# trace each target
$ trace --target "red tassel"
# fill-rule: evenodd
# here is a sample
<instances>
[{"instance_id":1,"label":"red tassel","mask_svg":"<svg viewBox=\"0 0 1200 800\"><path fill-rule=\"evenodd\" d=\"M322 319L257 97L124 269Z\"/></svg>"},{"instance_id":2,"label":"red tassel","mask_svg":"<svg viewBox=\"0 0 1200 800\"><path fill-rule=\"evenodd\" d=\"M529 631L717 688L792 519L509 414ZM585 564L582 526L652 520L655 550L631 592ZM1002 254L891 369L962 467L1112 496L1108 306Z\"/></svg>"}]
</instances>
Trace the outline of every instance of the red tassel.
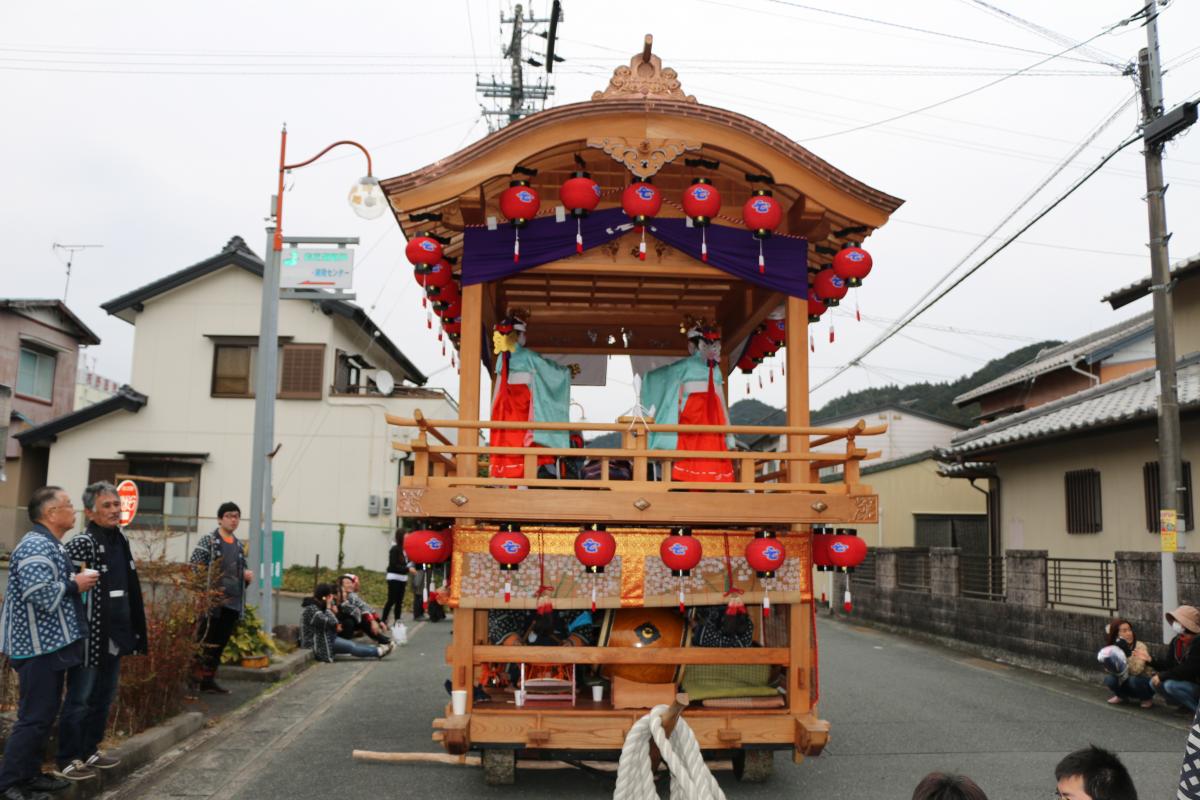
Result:
<instances>
[{"instance_id":1,"label":"red tassel","mask_svg":"<svg viewBox=\"0 0 1200 800\"><path fill-rule=\"evenodd\" d=\"M856 321L861 322L861 314L859 309L858 298L858 293L856 288L855 291L855 311Z\"/></svg>"},{"instance_id":2,"label":"red tassel","mask_svg":"<svg viewBox=\"0 0 1200 800\"><path fill-rule=\"evenodd\" d=\"M427 310L427 329L432 329L432 316Z\"/></svg>"},{"instance_id":3,"label":"red tassel","mask_svg":"<svg viewBox=\"0 0 1200 800\"><path fill-rule=\"evenodd\" d=\"M785 363L781 363L781 376L786 376L786 368Z\"/></svg>"},{"instance_id":4,"label":"red tassel","mask_svg":"<svg viewBox=\"0 0 1200 800\"><path fill-rule=\"evenodd\" d=\"M774 377L773 368L772 368L769 373L769 383L773 384L774 382Z\"/></svg>"},{"instance_id":5,"label":"red tassel","mask_svg":"<svg viewBox=\"0 0 1200 800\"><path fill-rule=\"evenodd\" d=\"M451 356L451 366L453 367L457 367L455 356L455 355L452 351Z\"/></svg>"},{"instance_id":6,"label":"red tassel","mask_svg":"<svg viewBox=\"0 0 1200 800\"><path fill-rule=\"evenodd\" d=\"M706 241L706 227L702 227L702 237L701 258L702 262L707 263L708 259L708 253Z\"/></svg>"},{"instance_id":7,"label":"red tassel","mask_svg":"<svg viewBox=\"0 0 1200 800\"><path fill-rule=\"evenodd\" d=\"M748 381L746 385L746 394L748 397L751 393L751 389L749 381Z\"/></svg>"},{"instance_id":8,"label":"red tassel","mask_svg":"<svg viewBox=\"0 0 1200 800\"><path fill-rule=\"evenodd\" d=\"M639 259L645 262L646 258L645 226L641 227L641 240L639 246Z\"/></svg>"},{"instance_id":9,"label":"red tassel","mask_svg":"<svg viewBox=\"0 0 1200 800\"><path fill-rule=\"evenodd\" d=\"M683 579L684 578L680 577L679 584L679 593L678 597L679 601L679 610L681 614L686 613L685 599Z\"/></svg>"},{"instance_id":10,"label":"red tassel","mask_svg":"<svg viewBox=\"0 0 1200 800\"><path fill-rule=\"evenodd\" d=\"M765 273L765 262L763 252L763 246L762 241L760 238L759 243L758 266L760 275Z\"/></svg>"},{"instance_id":11,"label":"red tassel","mask_svg":"<svg viewBox=\"0 0 1200 800\"><path fill-rule=\"evenodd\" d=\"M446 347L444 341L442 344L442 356L445 357L446 355Z\"/></svg>"},{"instance_id":12,"label":"red tassel","mask_svg":"<svg viewBox=\"0 0 1200 800\"><path fill-rule=\"evenodd\" d=\"M765 621L770 615L770 601L765 589L764 587L762 607L762 615Z\"/></svg>"},{"instance_id":13,"label":"red tassel","mask_svg":"<svg viewBox=\"0 0 1200 800\"><path fill-rule=\"evenodd\" d=\"M843 610L847 613L852 613L853 607L851 596L849 589L847 589L844 594Z\"/></svg>"},{"instance_id":14,"label":"red tassel","mask_svg":"<svg viewBox=\"0 0 1200 800\"><path fill-rule=\"evenodd\" d=\"M596 593L595 580L593 580L591 590L591 611L594 615L597 609L596 602Z\"/></svg>"},{"instance_id":15,"label":"red tassel","mask_svg":"<svg viewBox=\"0 0 1200 800\"><path fill-rule=\"evenodd\" d=\"M815 353L815 341L812 333L810 331L809 337L810 351Z\"/></svg>"},{"instance_id":16,"label":"red tassel","mask_svg":"<svg viewBox=\"0 0 1200 800\"><path fill-rule=\"evenodd\" d=\"M520 257L519 234L519 229L515 229L514 236L514 263L519 263Z\"/></svg>"},{"instance_id":17,"label":"red tassel","mask_svg":"<svg viewBox=\"0 0 1200 800\"><path fill-rule=\"evenodd\" d=\"M831 319L829 331L829 341L831 344L835 342L835 331L834 326Z\"/></svg>"},{"instance_id":18,"label":"red tassel","mask_svg":"<svg viewBox=\"0 0 1200 800\"><path fill-rule=\"evenodd\" d=\"M761 377L761 373L759 373L758 376L758 384L760 389L764 389L763 384Z\"/></svg>"},{"instance_id":19,"label":"red tassel","mask_svg":"<svg viewBox=\"0 0 1200 800\"><path fill-rule=\"evenodd\" d=\"M577 218L576 252L578 254L583 254L583 242L581 230L581 220Z\"/></svg>"},{"instance_id":20,"label":"red tassel","mask_svg":"<svg viewBox=\"0 0 1200 800\"><path fill-rule=\"evenodd\" d=\"M443 330L440 326L438 334L437 339L439 342L443 342Z\"/></svg>"}]
</instances>

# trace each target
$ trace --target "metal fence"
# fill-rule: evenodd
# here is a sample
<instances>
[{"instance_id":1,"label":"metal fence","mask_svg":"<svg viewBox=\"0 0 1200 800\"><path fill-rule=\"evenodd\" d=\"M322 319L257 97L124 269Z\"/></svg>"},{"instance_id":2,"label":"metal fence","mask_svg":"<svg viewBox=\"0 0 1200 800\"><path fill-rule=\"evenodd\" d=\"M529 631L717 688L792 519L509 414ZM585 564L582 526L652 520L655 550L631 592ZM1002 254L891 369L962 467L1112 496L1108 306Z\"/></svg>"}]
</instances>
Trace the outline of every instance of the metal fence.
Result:
<instances>
[{"instance_id":1,"label":"metal fence","mask_svg":"<svg viewBox=\"0 0 1200 800\"><path fill-rule=\"evenodd\" d=\"M1004 602L1006 598L1005 577L1005 559L1001 557L966 555L959 555L960 594L964 596L993 601Z\"/></svg>"},{"instance_id":2,"label":"metal fence","mask_svg":"<svg viewBox=\"0 0 1200 800\"><path fill-rule=\"evenodd\" d=\"M912 549L901 549L896 552L896 570L897 588L910 591L925 592L931 592L929 550L925 548L914 548Z\"/></svg>"},{"instance_id":3,"label":"metal fence","mask_svg":"<svg viewBox=\"0 0 1200 800\"><path fill-rule=\"evenodd\" d=\"M1048 606L1053 607L1065 606L1083 609L1099 610L1112 614L1116 612L1116 566L1115 561L1096 559L1047 558L1047 588Z\"/></svg>"},{"instance_id":4,"label":"metal fence","mask_svg":"<svg viewBox=\"0 0 1200 800\"><path fill-rule=\"evenodd\" d=\"M876 554L874 548L869 548L866 556L861 564L849 573L852 585L869 586L875 586L877 581L876 568Z\"/></svg>"}]
</instances>

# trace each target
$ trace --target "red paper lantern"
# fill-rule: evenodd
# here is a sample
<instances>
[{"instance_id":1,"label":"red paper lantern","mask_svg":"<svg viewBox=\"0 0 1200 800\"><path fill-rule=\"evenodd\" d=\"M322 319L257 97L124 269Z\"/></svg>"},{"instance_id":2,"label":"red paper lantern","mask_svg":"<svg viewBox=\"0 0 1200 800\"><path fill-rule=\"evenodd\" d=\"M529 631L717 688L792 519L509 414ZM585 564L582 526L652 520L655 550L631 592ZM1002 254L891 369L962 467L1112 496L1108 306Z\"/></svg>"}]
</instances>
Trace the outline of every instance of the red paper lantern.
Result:
<instances>
[{"instance_id":1,"label":"red paper lantern","mask_svg":"<svg viewBox=\"0 0 1200 800\"><path fill-rule=\"evenodd\" d=\"M425 234L421 234L409 240L405 249L406 256L412 265L436 265L443 257L443 246L439 241Z\"/></svg>"},{"instance_id":2,"label":"red paper lantern","mask_svg":"<svg viewBox=\"0 0 1200 800\"><path fill-rule=\"evenodd\" d=\"M827 308L826 304L820 298L810 293L807 299L808 313L808 322L815 323L819 321L821 316L826 312Z\"/></svg>"},{"instance_id":3,"label":"red paper lantern","mask_svg":"<svg viewBox=\"0 0 1200 800\"><path fill-rule=\"evenodd\" d=\"M682 204L685 214L692 219L694 224L699 227L704 227L710 224L713 217L717 216L722 204L720 195L718 191L708 178L694 178L692 184L684 192L682 196Z\"/></svg>"},{"instance_id":4,"label":"red paper lantern","mask_svg":"<svg viewBox=\"0 0 1200 800\"><path fill-rule=\"evenodd\" d=\"M660 546L660 556L665 565L671 570L672 576L685 577L689 575L691 570L696 567L702 557L702 547L698 539L692 536L689 528L674 528L672 534L664 539Z\"/></svg>"},{"instance_id":5,"label":"red paper lantern","mask_svg":"<svg viewBox=\"0 0 1200 800\"><path fill-rule=\"evenodd\" d=\"M427 569L433 565L445 562L451 554L451 541L446 532L426 529L413 530L404 537L403 546L406 557L421 569Z\"/></svg>"},{"instance_id":6,"label":"red paper lantern","mask_svg":"<svg viewBox=\"0 0 1200 800\"><path fill-rule=\"evenodd\" d=\"M462 303L461 299L457 299L446 303L435 303L435 311L441 319L445 320L450 319L461 319L462 311Z\"/></svg>"},{"instance_id":7,"label":"red paper lantern","mask_svg":"<svg viewBox=\"0 0 1200 800\"><path fill-rule=\"evenodd\" d=\"M577 536L574 545L576 557L584 566L586 572L593 574L602 574L606 565L610 563L615 555L616 541L612 534L607 532L603 524L591 524Z\"/></svg>"},{"instance_id":8,"label":"red paper lantern","mask_svg":"<svg viewBox=\"0 0 1200 800\"><path fill-rule=\"evenodd\" d=\"M837 275L832 268L827 267L819 271L814 280L812 288L827 307L836 307L848 292L849 288L845 281Z\"/></svg>"},{"instance_id":9,"label":"red paper lantern","mask_svg":"<svg viewBox=\"0 0 1200 800\"><path fill-rule=\"evenodd\" d=\"M814 565L818 571L827 571L832 568L829 547L832 543L833 535L825 532L823 527L814 526L811 533L812 559Z\"/></svg>"},{"instance_id":10,"label":"red paper lantern","mask_svg":"<svg viewBox=\"0 0 1200 800\"><path fill-rule=\"evenodd\" d=\"M867 277L873 267L873 260L868 252L856 246L847 246L838 252L833 259L833 270L841 278L845 280L848 286L853 287L860 286L863 278Z\"/></svg>"},{"instance_id":11,"label":"red paper lantern","mask_svg":"<svg viewBox=\"0 0 1200 800\"><path fill-rule=\"evenodd\" d=\"M443 317L442 327L446 334L452 337L461 336L461 329L462 325L460 317L449 318Z\"/></svg>"},{"instance_id":12,"label":"red paper lantern","mask_svg":"<svg viewBox=\"0 0 1200 800\"><path fill-rule=\"evenodd\" d=\"M742 370L744 374L750 374L754 369L757 363L747 355L743 355L736 364L737 368Z\"/></svg>"},{"instance_id":13,"label":"red paper lantern","mask_svg":"<svg viewBox=\"0 0 1200 800\"><path fill-rule=\"evenodd\" d=\"M641 181L629 185L624 191L622 197L622 207L624 211L637 225L642 226L651 218L657 215L662 205L662 196L658 188L647 182Z\"/></svg>"},{"instance_id":14,"label":"red paper lantern","mask_svg":"<svg viewBox=\"0 0 1200 800\"><path fill-rule=\"evenodd\" d=\"M426 294L428 298L436 303L440 303L445 304L457 301L461 298L461 291L457 282L451 280L444 284L437 286L430 286L426 288Z\"/></svg>"},{"instance_id":15,"label":"red paper lantern","mask_svg":"<svg viewBox=\"0 0 1200 800\"><path fill-rule=\"evenodd\" d=\"M453 273L451 265L443 259L432 265L417 265L414 270L414 278L418 284L427 290L432 287L441 287L453 282Z\"/></svg>"},{"instance_id":16,"label":"red paper lantern","mask_svg":"<svg viewBox=\"0 0 1200 800\"><path fill-rule=\"evenodd\" d=\"M572 177L566 180L560 188L560 200L565 208L575 217L584 217L598 206L602 192L598 183L586 172L575 172Z\"/></svg>"},{"instance_id":17,"label":"red paper lantern","mask_svg":"<svg viewBox=\"0 0 1200 800\"><path fill-rule=\"evenodd\" d=\"M782 345L786 339L786 320L782 318L778 319L769 318L764 322L765 330L765 334L777 347Z\"/></svg>"},{"instance_id":18,"label":"red paper lantern","mask_svg":"<svg viewBox=\"0 0 1200 800\"><path fill-rule=\"evenodd\" d=\"M513 180L499 198L499 205L502 215L515 227L524 227L537 213L540 207L540 199L536 190L525 180Z\"/></svg>"},{"instance_id":19,"label":"red paper lantern","mask_svg":"<svg viewBox=\"0 0 1200 800\"><path fill-rule=\"evenodd\" d=\"M521 562L528 556L530 549L530 543L528 539L520 530L520 526L506 522L498 532L491 537L489 544L489 550L492 556L500 565L500 569L504 571L514 571L518 569Z\"/></svg>"},{"instance_id":20,"label":"red paper lantern","mask_svg":"<svg viewBox=\"0 0 1200 800\"><path fill-rule=\"evenodd\" d=\"M836 568L851 569L860 565L866 557L868 548L864 540L856 535L856 531L852 529L838 529L837 533L831 537L831 541L828 548L831 565Z\"/></svg>"},{"instance_id":21,"label":"red paper lantern","mask_svg":"<svg viewBox=\"0 0 1200 800\"><path fill-rule=\"evenodd\" d=\"M782 208L778 201L774 199L770 190L757 188L743 206L743 217L746 227L753 231L755 237L761 239L769 238L772 232L781 224L783 216Z\"/></svg>"},{"instance_id":22,"label":"red paper lantern","mask_svg":"<svg viewBox=\"0 0 1200 800\"><path fill-rule=\"evenodd\" d=\"M762 530L755 533L755 537L746 547L745 556L747 562L760 578L773 578L778 569L782 566L786 557L786 551L783 545L777 539L774 531Z\"/></svg>"}]
</instances>

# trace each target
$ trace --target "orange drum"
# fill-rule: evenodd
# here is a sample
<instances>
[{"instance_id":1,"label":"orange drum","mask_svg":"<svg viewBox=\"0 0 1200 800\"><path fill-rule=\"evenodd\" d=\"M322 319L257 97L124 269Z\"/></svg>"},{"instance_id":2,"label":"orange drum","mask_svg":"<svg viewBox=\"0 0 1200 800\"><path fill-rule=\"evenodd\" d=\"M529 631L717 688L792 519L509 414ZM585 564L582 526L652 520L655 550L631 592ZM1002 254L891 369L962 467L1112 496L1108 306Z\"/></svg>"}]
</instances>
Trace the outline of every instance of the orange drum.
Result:
<instances>
[{"instance_id":1,"label":"orange drum","mask_svg":"<svg viewBox=\"0 0 1200 800\"><path fill-rule=\"evenodd\" d=\"M670 648L683 646L686 642L687 618L672 607L653 608L629 608L612 610L607 613L601 637L601 646L610 647L653 648ZM602 674L609 679L618 677L643 683L670 683L676 680L678 666L673 664L608 664L603 666Z\"/></svg>"}]
</instances>

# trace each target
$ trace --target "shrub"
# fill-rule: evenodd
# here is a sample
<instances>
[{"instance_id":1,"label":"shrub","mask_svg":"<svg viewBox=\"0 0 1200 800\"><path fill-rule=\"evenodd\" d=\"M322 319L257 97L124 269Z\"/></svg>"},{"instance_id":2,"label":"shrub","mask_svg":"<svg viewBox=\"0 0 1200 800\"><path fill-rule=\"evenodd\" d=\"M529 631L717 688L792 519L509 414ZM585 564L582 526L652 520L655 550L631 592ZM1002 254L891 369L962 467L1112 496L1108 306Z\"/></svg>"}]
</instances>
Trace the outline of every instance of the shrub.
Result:
<instances>
[{"instance_id":1,"label":"shrub","mask_svg":"<svg viewBox=\"0 0 1200 800\"><path fill-rule=\"evenodd\" d=\"M243 659L282 652L273 638L264 628L255 606L247 605L244 613L234 630L222 654L221 664L238 665Z\"/></svg>"}]
</instances>

